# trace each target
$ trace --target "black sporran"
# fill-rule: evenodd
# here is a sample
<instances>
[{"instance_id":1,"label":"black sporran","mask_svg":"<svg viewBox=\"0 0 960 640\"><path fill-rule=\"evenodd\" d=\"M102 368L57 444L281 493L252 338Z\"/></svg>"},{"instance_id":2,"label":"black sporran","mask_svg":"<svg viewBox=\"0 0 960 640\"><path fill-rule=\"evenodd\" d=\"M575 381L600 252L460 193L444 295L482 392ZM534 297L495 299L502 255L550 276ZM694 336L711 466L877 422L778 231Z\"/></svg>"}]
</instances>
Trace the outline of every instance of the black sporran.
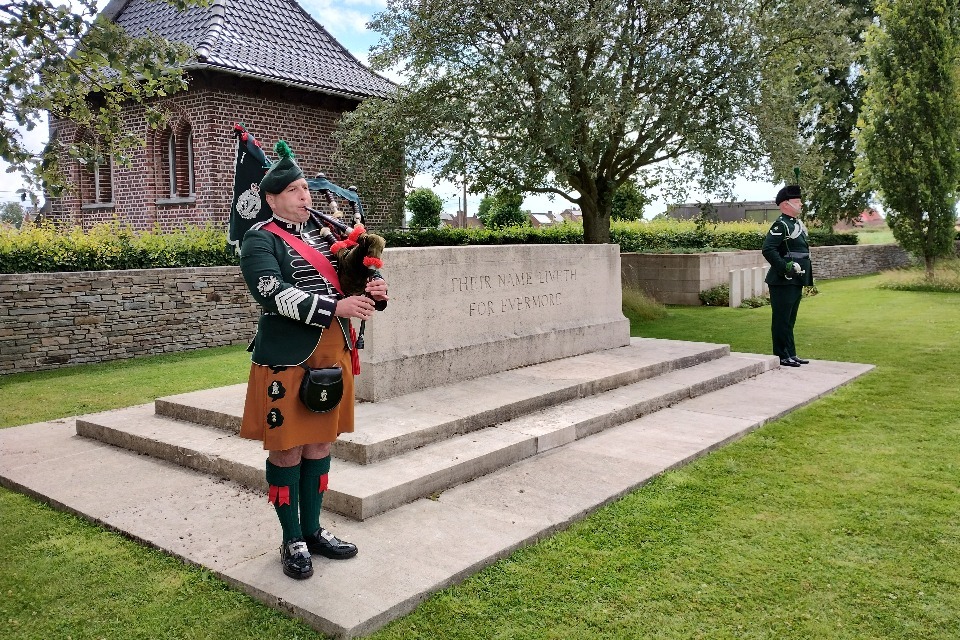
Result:
<instances>
[{"instance_id":1,"label":"black sporran","mask_svg":"<svg viewBox=\"0 0 960 640\"><path fill-rule=\"evenodd\" d=\"M311 411L319 413L325 413L337 407L342 398L343 392L343 380L341 367L337 367L313 369L301 364L305 372L300 388L299 396L304 405Z\"/></svg>"}]
</instances>

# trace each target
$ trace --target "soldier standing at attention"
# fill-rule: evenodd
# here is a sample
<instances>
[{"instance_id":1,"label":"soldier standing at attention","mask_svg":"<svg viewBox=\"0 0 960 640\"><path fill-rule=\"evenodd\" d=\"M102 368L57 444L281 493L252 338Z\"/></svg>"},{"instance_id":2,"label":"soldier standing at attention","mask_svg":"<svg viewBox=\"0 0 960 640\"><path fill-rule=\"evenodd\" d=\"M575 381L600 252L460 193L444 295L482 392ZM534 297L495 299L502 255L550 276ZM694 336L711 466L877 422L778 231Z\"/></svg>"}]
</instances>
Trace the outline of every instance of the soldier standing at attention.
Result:
<instances>
[{"instance_id":1,"label":"soldier standing at attention","mask_svg":"<svg viewBox=\"0 0 960 640\"><path fill-rule=\"evenodd\" d=\"M801 190L798 185L787 185L778 192L775 200L781 214L772 224L765 238L761 253L771 266L765 279L769 287L772 311L772 331L773 353L779 357L781 366L798 367L810 361L797 357L794 339L794 329L804 286L813 286L813 276L806 227L797 217L802 209Z\"/></svg>"}]
</instances>

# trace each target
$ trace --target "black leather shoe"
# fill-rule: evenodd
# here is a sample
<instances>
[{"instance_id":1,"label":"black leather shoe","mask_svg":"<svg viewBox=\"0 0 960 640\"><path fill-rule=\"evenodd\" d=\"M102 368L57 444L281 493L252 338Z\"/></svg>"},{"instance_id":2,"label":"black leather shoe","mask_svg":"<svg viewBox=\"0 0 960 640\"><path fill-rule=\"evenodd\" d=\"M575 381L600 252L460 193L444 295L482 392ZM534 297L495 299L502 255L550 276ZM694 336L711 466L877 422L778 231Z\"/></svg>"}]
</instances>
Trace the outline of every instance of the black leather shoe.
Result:
<instances>
[{"instance_id":1,"label":"black leather shoe","mask_svg":"<svg viewBox=\"0 0 960 640\"><path fill-rule=\"evenodd\" d=\"M330 559L339 560L347 559L356 556L358 552L358 548L353 544L339 540L330 532L321 527L315 534L305 536L306 543L310 552Z\"/></svg>"},{"instance_id":2,"label":"black leather shoe","mask_svg":"<svg viewBox=\"0 0 960 640\"><path fill-rule=\"evenodd\" d=\"M314 572L308 547L303 538L295 538L281 546L281 561L284 574L295 579L305 579L311 577Z\"/></svg>"},{"instance_id":3,"label":"black leather shoe","mask_svg":"<svg viewBox=\"0 0 960 640\"><path fill-rule=\"evenodd\" d=\"M791 358L780 358L780 366L793 367L801 367L800 363L795 361Z\"/></svg>"},{"instance_id":4,"label":"black leather shoe","mask_svg":"<svg viewBox=\"0 0 960 640\"><path fill-rule=\"evenodd\" d=\"M795 362L801 365L809 364L809 360L803 359L800 358L796 356L792 356L791 359Z\"/></svg>"}]
</instances>

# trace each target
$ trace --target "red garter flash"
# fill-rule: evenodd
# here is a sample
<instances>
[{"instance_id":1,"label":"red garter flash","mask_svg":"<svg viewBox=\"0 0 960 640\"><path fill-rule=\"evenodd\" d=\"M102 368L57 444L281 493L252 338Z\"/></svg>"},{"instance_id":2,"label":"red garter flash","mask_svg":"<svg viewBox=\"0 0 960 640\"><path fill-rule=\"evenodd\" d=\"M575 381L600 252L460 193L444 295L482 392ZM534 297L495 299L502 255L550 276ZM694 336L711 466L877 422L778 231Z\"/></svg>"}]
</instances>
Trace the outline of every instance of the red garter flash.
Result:
<instances>
[{"instance_id":1,"label":"red garter flash","mask_svg":"<svg viewBox=\"0 0 960 640\"><path fill-rule=\"evenodd\" d=\"M289 486L280 486L270 485L269 489L268 502L269 502L277 506L285 505L290 505Z\"/></svg>"},{"instance_id":2,"label":"red garter flash","mask_svg":"<svg viewBox=\"0 0 960 640\"><path fill-rule=\"evenodd\" d=\"M327 491L328 487L328 474L322 474L319 479L319 492L323 492Z\"/></svg>"}]
</instances>

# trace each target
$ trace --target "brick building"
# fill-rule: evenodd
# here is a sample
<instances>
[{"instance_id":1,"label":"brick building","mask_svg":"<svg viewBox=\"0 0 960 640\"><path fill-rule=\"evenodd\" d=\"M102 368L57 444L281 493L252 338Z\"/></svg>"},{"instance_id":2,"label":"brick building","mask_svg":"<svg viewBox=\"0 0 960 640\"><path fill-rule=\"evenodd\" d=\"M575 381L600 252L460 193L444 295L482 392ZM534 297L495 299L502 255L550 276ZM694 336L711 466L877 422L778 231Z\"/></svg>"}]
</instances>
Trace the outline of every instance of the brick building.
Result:
<instances>
[{"instance_id":1,"label":"brick building","mask_svg":"<svg viewBox=\"0 0 960 640\"><path fill-rule=\"evenodd\" d=\"M116 217L136 228L176 228L189 223L226 222L231 205L236 148L232 124L242 122L269 149L281 137L289 142L308 176L321 171L336 183L350 183L350 178L331 173L331 159L337 147L331 135L338 118L368 97L385 97L396 87L361 64L294 0L212 0L209 5L180 12L161 0L111 0L102 13L136 37L150 32L193 47L195 55L187 67L189 90L155 102L171 115L168 125L160 130L150 130L142 106L132 104L125 115L125 127L147 141L145 147L135 151L130 167L114 166L111 161L91 167L65 157L60 160L74 189L67 196L49 201L51 218L88 227ZM370 226L375 227L394 217L403 198L400 172L385 179L379 193L361 193ZM75 141L90 135L68 120L50 120L51 139Z\"/></svg>"}]
</instances>

